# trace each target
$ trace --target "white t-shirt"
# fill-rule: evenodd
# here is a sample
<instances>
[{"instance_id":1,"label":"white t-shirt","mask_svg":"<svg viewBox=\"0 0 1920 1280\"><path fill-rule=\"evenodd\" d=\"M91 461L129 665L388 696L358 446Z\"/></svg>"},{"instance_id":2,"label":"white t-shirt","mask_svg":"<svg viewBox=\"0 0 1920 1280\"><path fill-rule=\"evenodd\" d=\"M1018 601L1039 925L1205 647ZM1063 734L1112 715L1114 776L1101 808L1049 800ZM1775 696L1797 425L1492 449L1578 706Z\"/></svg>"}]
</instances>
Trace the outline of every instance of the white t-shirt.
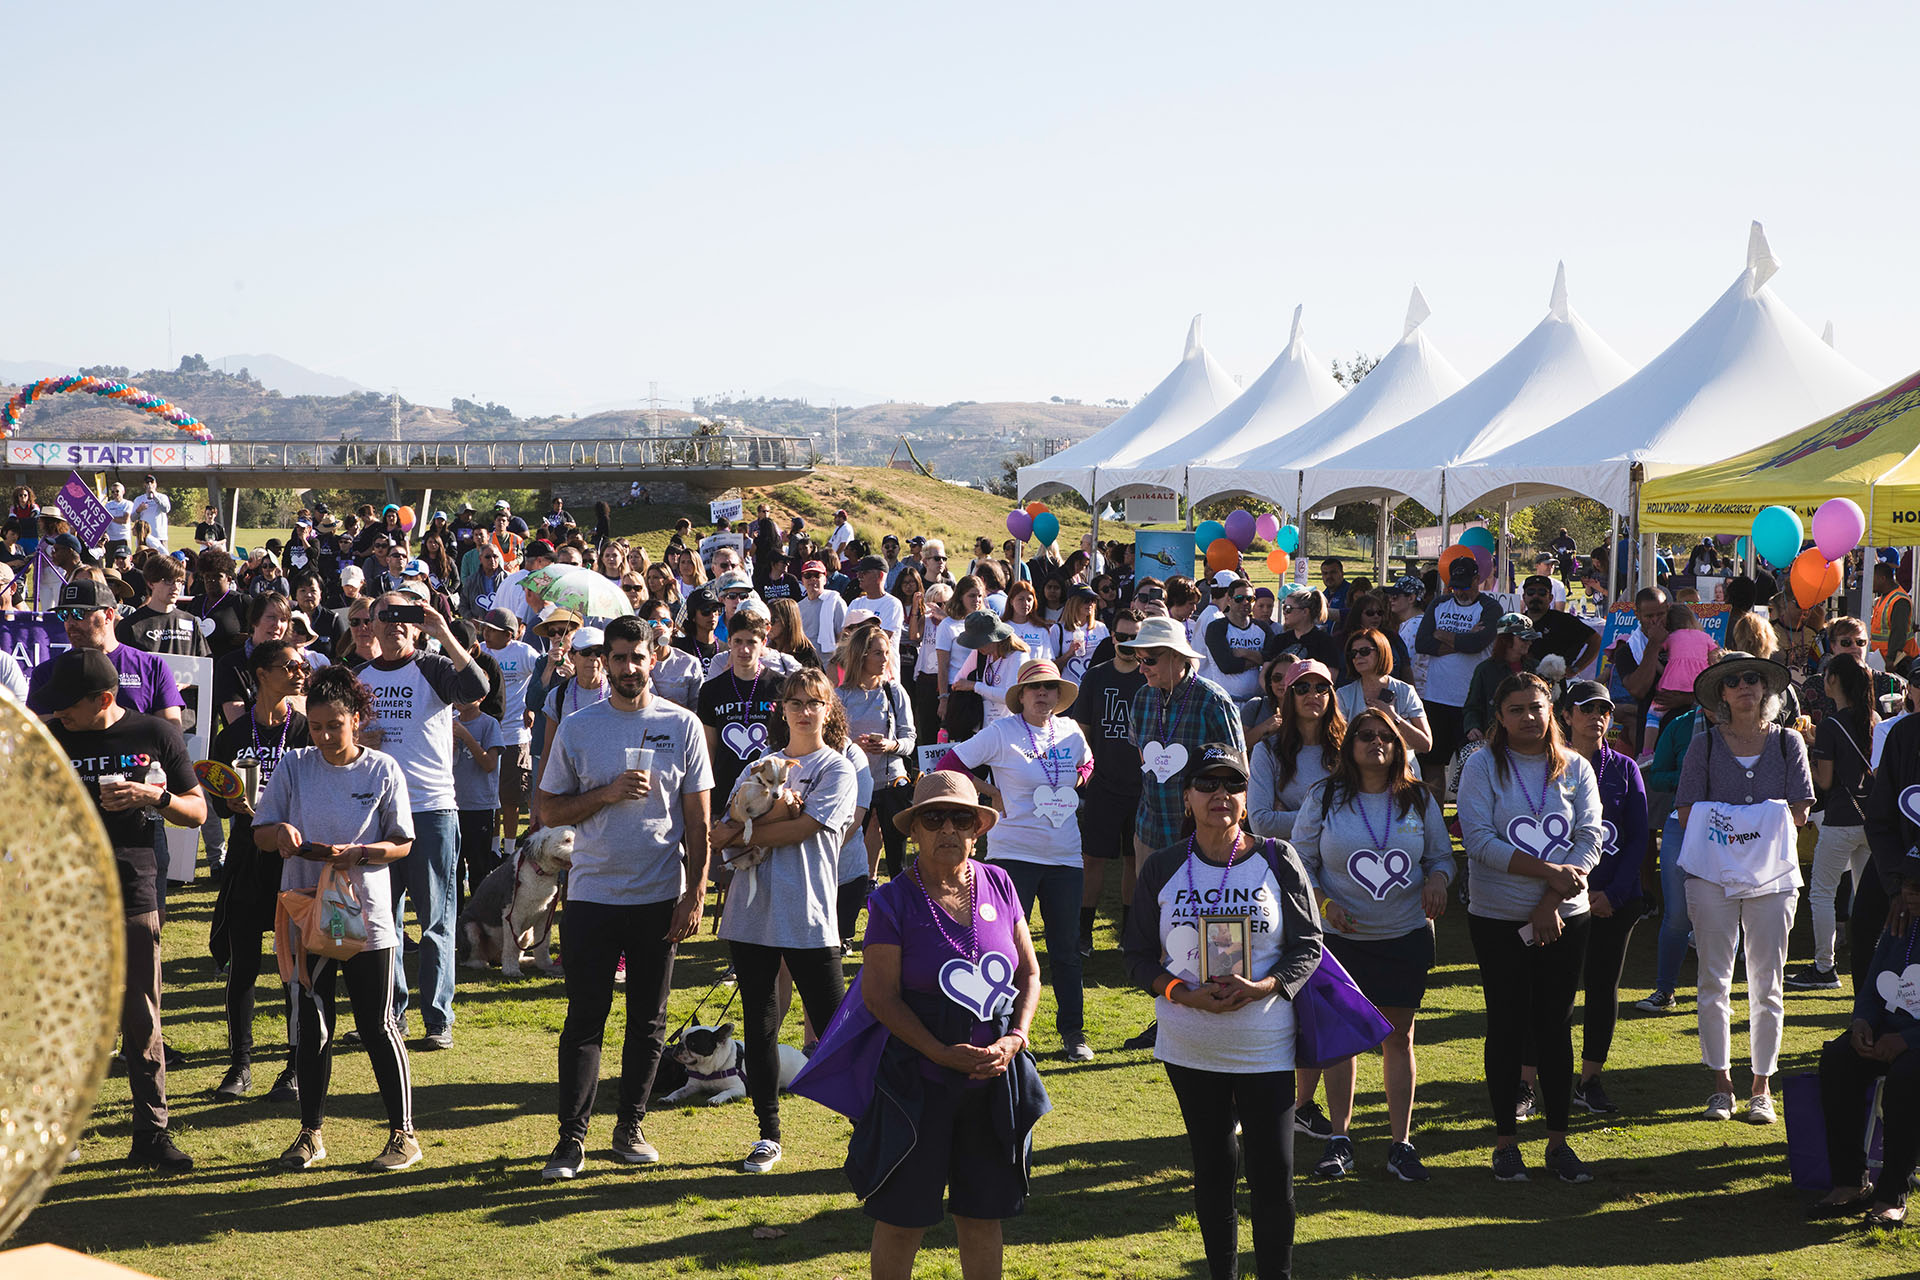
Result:
<instances>
[{"instance_id":1,"label":"white t-shirt","mask_svg":"<svg viewBox=\"0 0 1920 1280\"><path fill-rule=\"evenodd\" d=\"M127 541L129 537L129 522L133 506L132 502L124 499L107 499L102 505L110 517L105 536L108 541Z\"/></svg>"},{"instance_id":2,"label":"white t-shirt","mask_svg":"<svg viewBox=\"0 0 1920 1280\"><path fill-rule=\"evenodd\" d=\"M1159 928L1167 971L1190 982L1198 982L1202 915L1248 915L1250 978L1266 977L1277 962L1284 941L1280 887L1265 857L1256 852L1235 861L1230 869L1213 866L1195 854L1163 885L1158 898ZM1268 1072L1293 1068L1295 1027L1291 1002L1275 994L1225 1016L1172 1004L1163 994L1155 999L1159 1028L1155 1058L1192 1069L1231 1073Z\"/></svg>"},{"instance_id":3,"label":"white t-shirt","mask_svg":"<svg viewBox=\"0 0 1920 1280\"><path fill-rule=\"evenodd\" d=\"M1399 625L1398 632L1412 665L1412 673L1401 673L1417 692L1424 693L1426 676L1430 658L1415 651L1415 646L1422 615L1417 613Z\"/></svg>"},{"instance_id":4,"label":"white t-shirt","mask_svg":"<svg viewBox=\"0 0 1920 1280\"><path fill-rule=\"evenodd\" d=\"M960 646L956 639L963 629L963 621L948 617L941 620L933 647L938 651L949 651L948 674L949 685L961 678L961 672L975 651Z\"/></svg>"},{"instance_id":5,"label":"white t-shirt","mask_svg":"<svg viewBox=\"0 0 1920 1280\"><path fill-rule=\"evenodd\" d=\"M1238 700L1260 697L1261 655L1270 633L1251 621L1246 628L1235 628L1229 617L1225 630L1225 645L1248 664L1244 670L1231 674L1221 671L1212 660L1211 651L1202 646L1203 657L1202 674L1221 686L1229 695ZM1197 634L1204 640L1208 627L1201 627Z\"/></svg>"},{"instance_id":6,"label":"white t-shirt","mask_svg":"<svg viewBox=\"0 0 1920 1280\"><path fill-rule=\"evenodd\" d=\"M1430 656L1423 693L1424 700L1452 707L1465 707L1474 669L1488 656L1485 649L1474 653L1459 652ZM1481 626L1487 611L1484 607L1486 597L1478 596L1463 606L1450 593L1436 603L1431 610L1435 633L1466 634Z\"/></svg>"},{"instance_id":7,"label":"white t-shirt","mask_svg":"<svg viewBox=\"0 0 1920 1280\"><path fill-rule=\"evenodd\" d=\"M1091 759L1091 749L1075 720L1053 715L1044 728L1034 729L1020 716L1008 714L994 721L953 750L968 767L989 766L994 785L1000 789L1006 813L994 826L989 838L990 858L995 861L1017 861L1053 866L1081 867L1081 843L1074 790L1081 764ZM1043 787L1052 787L1059 806L1044 812L1036 808L1037 791Z\"/></svg>"},{"instance_id":8,"label":"white t-shirt","mask_svg":"<svg viewBox=\"0 0 1920 1280\"><path fill-rule=\"evenodd\" d=\"M1083 682L1093 653L1110 634L1105 624L1095 621L1085 628L1075 629L1055 628L1052 634L1058 645L1056 655L1060 660L1063 677L1077 684Z\"/></svg>"},{"instance_id":9,"label":"white t-shirt","mask_svg":"<svg viewBox=\"0 0 1920 1280\"><path fill-rule=\"evenodd\" d=\"M1053 627L1033 621L1006 623L1012 630L1028 647L1029 653L1023 661L1045 659L1052 660L1055 656L1054 644L1056 633Z\"/></svg>"},{"instance_id":10,"label":"white t-shirt","mask_svg":"<svg viewBox=\"0 0 1920 1280\"><path fill-rule=\"evenodd\" d=\"M842 549L853 539L854 529L850 522L836 525L829 537L828 548L832 554L833 562L830 568L837 567L842 557Z\"/></svg>"},{"instance_id":11,"label":"white t-shirt","mask_svg":"<svg viewBox=\"0 0 1920 1280\"><path fill-rule=\"evenodd\" d=\"M499 721L500 741L502 745L517 745L531 742L531 730L526 721L526 697L528 686L542 658L539 652L522 640L513 640L504 646L485 650L499 665L502 677L503 711Z\"/></svg>"},{"instance_id":12,"label":"white t-shirt","mask_svg":"<svg viewBox=\"0 0 1920 1280\"><path fill-rule=\"evenodd\" d=\"M848 612L863 611L875 615L879 620L881 628L897 639L904 629L904 607L898 598L884 592L878 599L863 596L857 597L848 605Z\"/></svg>"},{"instance_id":13,"label":"white t-shirt","mask_svg":"<svg viewBox=\"0 0 1920 1280\"><path fill-rule=\"evenodd\" d=\"M157 540L163 547L168 537L168 517L171 510L171 500L163 493L147 494L143 492L131 502L131 514L134 519L147 521L151 530L151 537Z\"/></svg>"}]
</instances>

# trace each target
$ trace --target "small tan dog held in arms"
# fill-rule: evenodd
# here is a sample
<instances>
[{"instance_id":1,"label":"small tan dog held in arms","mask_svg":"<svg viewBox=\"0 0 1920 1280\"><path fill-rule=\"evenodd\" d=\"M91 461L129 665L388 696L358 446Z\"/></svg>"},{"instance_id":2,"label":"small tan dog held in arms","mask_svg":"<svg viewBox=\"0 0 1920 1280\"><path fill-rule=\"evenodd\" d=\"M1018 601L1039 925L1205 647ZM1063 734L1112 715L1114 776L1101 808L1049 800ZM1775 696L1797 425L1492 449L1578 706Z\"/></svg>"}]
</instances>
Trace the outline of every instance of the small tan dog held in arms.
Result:
<instances>
[{"instance_id":1,"label":"small tan dog held in arms","mask_svg":"<svg viewBox=\"0 0 1920 1280\"><path fill-rule=\"evenodd\" d=\"M534 966L549 975L558 970L551 958L550 937L562 880L571 867L575 841L574 827L544 827L528 836L512 860L504 862L487 875L473 892L459 920L470 948L465 967L482 968L498 963L504 977L521 977L522 952L532 950Z\"/></svg>"},{"instance_id":2,"label":"small tan dog held in arms","mask_svg":"<svg viewBox=\"0 0 1920 1280\"><path fill-rule=\"evenodd\" d=\"M781 754L770 754L761 757L746 768L728 805L729 817L743 826L742 847L723 852L724 866L729 871L745 871L765 860L770 851L753 845L754 822L772 813L780 803L788 774L795 762Z\"/></svg>"}]
</instances>

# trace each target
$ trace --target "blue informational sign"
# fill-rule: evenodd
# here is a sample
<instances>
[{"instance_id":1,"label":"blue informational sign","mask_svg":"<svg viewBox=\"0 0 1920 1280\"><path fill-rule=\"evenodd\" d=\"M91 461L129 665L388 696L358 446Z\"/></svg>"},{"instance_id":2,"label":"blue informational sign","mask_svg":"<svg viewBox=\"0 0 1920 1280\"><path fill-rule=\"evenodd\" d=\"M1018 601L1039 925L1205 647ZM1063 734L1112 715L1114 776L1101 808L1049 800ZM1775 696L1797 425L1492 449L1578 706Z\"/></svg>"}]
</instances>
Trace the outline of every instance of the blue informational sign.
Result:
<instances>
[{"instance_id":1,"label":"blue informational sign","mask_svg":"<svg viewBox=\"0 0 1920 1280\"><path fill-rule=\"evenodd\" d=\"M1163 581L1176 576L1192 577L1195 571L1196 557L1195 534L1190 531L1143 531L1135 534L1134 572L1136 580L1154 579Z\"/></svg>"}]
</instances>

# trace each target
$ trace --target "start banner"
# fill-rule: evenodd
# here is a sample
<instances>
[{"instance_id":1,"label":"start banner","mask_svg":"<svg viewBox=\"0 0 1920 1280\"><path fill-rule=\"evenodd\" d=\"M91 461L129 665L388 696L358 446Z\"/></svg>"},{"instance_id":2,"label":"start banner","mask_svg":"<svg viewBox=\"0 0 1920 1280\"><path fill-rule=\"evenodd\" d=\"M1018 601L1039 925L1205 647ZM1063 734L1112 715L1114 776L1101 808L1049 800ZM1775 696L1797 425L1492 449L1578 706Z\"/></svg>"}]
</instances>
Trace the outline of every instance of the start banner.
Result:
<instances>
[{"instance_id":1,"label":"start banner","mask_svg":"<svg viewBox=\"0 0 1920 1280\"><path fill-rule=\"evenodd\" d=\"M91 470L133 469L140 470L199 469L231 463L230 445L190 442L58 441L13 439L6 443L6 462L12 468Z\"/></svg>"}]
</instances>

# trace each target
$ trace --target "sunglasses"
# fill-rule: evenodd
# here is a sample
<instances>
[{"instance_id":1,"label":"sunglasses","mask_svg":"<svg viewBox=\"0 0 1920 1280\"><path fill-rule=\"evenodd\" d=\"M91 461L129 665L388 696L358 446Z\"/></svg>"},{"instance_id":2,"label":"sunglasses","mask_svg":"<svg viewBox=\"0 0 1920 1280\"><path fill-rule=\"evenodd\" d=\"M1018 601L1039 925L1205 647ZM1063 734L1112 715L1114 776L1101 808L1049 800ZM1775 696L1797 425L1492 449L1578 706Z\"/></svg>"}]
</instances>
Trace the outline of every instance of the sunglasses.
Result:
<instances>
[{"instance_id":1,"label":"sunglasses","mask_svg":"<svg viewBox=\"0 0 1920 1280\"><path fill-rule=\"evenodd\" d=\"M1386 730L1362 730L1355 732L1352 736L1355 742L1363 744L1375 743L1390 744L1396 741L1395 736Z\"/></svg>"},{"instance_id":2,"label":"sunglasses","mask_svg":"<svg viewBox=\"0 0 1920 1280\"><path fill-rule=\"evenodd\" d=\"M1868 641L1863 637L1855 636L1839 639L1834 642L1836 648L1865 648Z\"/></svg>"},{"instance_id":3,"label":"sunglasses","mask_svg":"<svg viewBox=\"0 0 1920 1280\"><path fill-rule=\"evenodd\" d=\"M939 831L950 826L955 832L970 832L979 825L979 813L970 809L944 809L940 810L924 810L914 816L913 825L925 827L929 831Z\"/></svg>"},{"instance_id":4,"label":"sunglasses","mask_svg":"<svg viewBox=\"0 0 1920 1280\"><path fill-rule=\"evenodd\" d=\"M1021 686L1031 691L1046 691L1056 693L1060 692L1060 686L1057 682L1044 681Z\"/></svg>"},{"instance_id":5,"label":"sunglasses","mask_svg":"<svg viewBox=\"0 0 1920 1280\"><path fill-rule=\"evenodd\" d=\"M1607 699L1592 699L1584 703L1576 704L1579 711L1590 714L1610 714L1614 705Z\"/></svg>"},{"instance_id":6,"label":"sunglasses","mask_svg":"<svg viewBox=\"0 0 1920 1280\"><path fill-rule=\"evenodd\" d=\"M1325 682L1317 681L1302 681L1292 687L1292 692L1297 695L1318 696L1325 696L1331 693L1331 686Z\"/></svg>"},{"instance_id":7,"label":"sunglasses","mask_svg":"<svg viewBox=\"0 0 1920 1280\"><path fill-rule=\"evenodd\" d=\"M1163 659L1157 654L1149 652L1138 655L1136 660L1138 664L1144 667L1157 667Z\"/></svg>"},{"instance_id":8,"label":"sunglasses","mask_svg":"<svg viewBox=\"0 0 1920 1280\"><path fill-rule=\"evenodd\" d=\"M726 602L741 603L751 598L751 593L747 592L729 592L720 598Z\"/></svg>"},{"instance_id":9,"label":"sunglasses","mask_svg":"<svg viewBox=\"0 0 1920 1280\"><path fill-rule=\"evenodd\" d=\"M373 626L375 621L369 616L350 620L350 627L354 629Z\"/></svg>"},{"instance_id":10,"label":"sunglasses","mask_svg":"<svg viewBox=\"0 0 1920 1280\"><path fill-rule=\"evenodd\" d=\"M1363 657L1371 657L1376 655L1376 650L1371 647L1357 647L1348 651L1347 658L1351 659Z\"/></svg>"},{"instance_id":11,"label":"sunglasses","mask_svg":"<svg viewBox=\"0 0 1920 1280\"><path fill-rule=\"evenodd\" d=\"M1229 794L1242 794L1247 790L1248 784L1246 780L1237 777L1221 776L1204 776L1192 779L1188 785L1190 789L1203 794L1212 794L1224 790Z\"/></svg>"},{"instance_id":12,"label":"sunglasses","mask_svg":"<svg viewBox=\"0 0 1920 1280\"><path fill-rule=\"evenodd\" d=\"M295 659L278 664L274 664L270 667L262 669L277 670L290 674L305 671L308 665L302 661Z\"/></svg>"},{"instance_id":13,"label":"sunglasses","mask_svg":"<svg viewBox=\"0 0 1920 1280\"><path fill-rule=\"evenodd\" d=\"M62 621L82 620L89 617L96 612L102 611L104 607L88 607L73 606L57 608L52 611L55 617Z\"/></svg>"},{"instance_id":14,"label":"sunglasses","mask_svg":"<svg viewBox=\"0 0 1920 1280\"><path fill-rule=\"evenodd\" d=\"M1137 639L1138 631L1131 633L1115 633L1113 637L1116 645L1126 645Z\"/></svg>"},{"instance_id":15,"label":"sunglasses","mask_svg":"<svg viewBox=\"0 0 1920 1280\"><path fill-rule=\"evenodd\" d=\"M1743 686L1756 686L1765 684L1765 678L1761 673L1753 671L1728 674L1722 678L1721 687L1725 690L1731 690Z\"/></svg>"},{"instance_id":16,"label":"sunglasses","mask_svg":"<svg viewBox=\"0 0 1920 1280\"><path fill-rule=\"evenodd\" d=\"M1254 598L1249 594L1235 594L1230 597L1231 602L1236 603L1249 603Z\"/></svg>"},{"instance_id":17,"label":"sunglasses","mask_svg":"<svg viewBox=\"0 0 1920 1280\"><path fill-rule=\"evenodd\" d=\"M923 557L924 560L931 561L946 562L949 558L944 555L933 555Z\"/></svg>"},{"instance_id":18,"label":"sunglasses","mask_svg":"<svg viewBox=\"0 0 1920 1280\"><path fill-rule=\"evenodd\" d=\"M1304 611L1306 607L1303 603L1288 602L1283 607L1283 611L1287 612Z\"/></svg>"}]
</instances>

